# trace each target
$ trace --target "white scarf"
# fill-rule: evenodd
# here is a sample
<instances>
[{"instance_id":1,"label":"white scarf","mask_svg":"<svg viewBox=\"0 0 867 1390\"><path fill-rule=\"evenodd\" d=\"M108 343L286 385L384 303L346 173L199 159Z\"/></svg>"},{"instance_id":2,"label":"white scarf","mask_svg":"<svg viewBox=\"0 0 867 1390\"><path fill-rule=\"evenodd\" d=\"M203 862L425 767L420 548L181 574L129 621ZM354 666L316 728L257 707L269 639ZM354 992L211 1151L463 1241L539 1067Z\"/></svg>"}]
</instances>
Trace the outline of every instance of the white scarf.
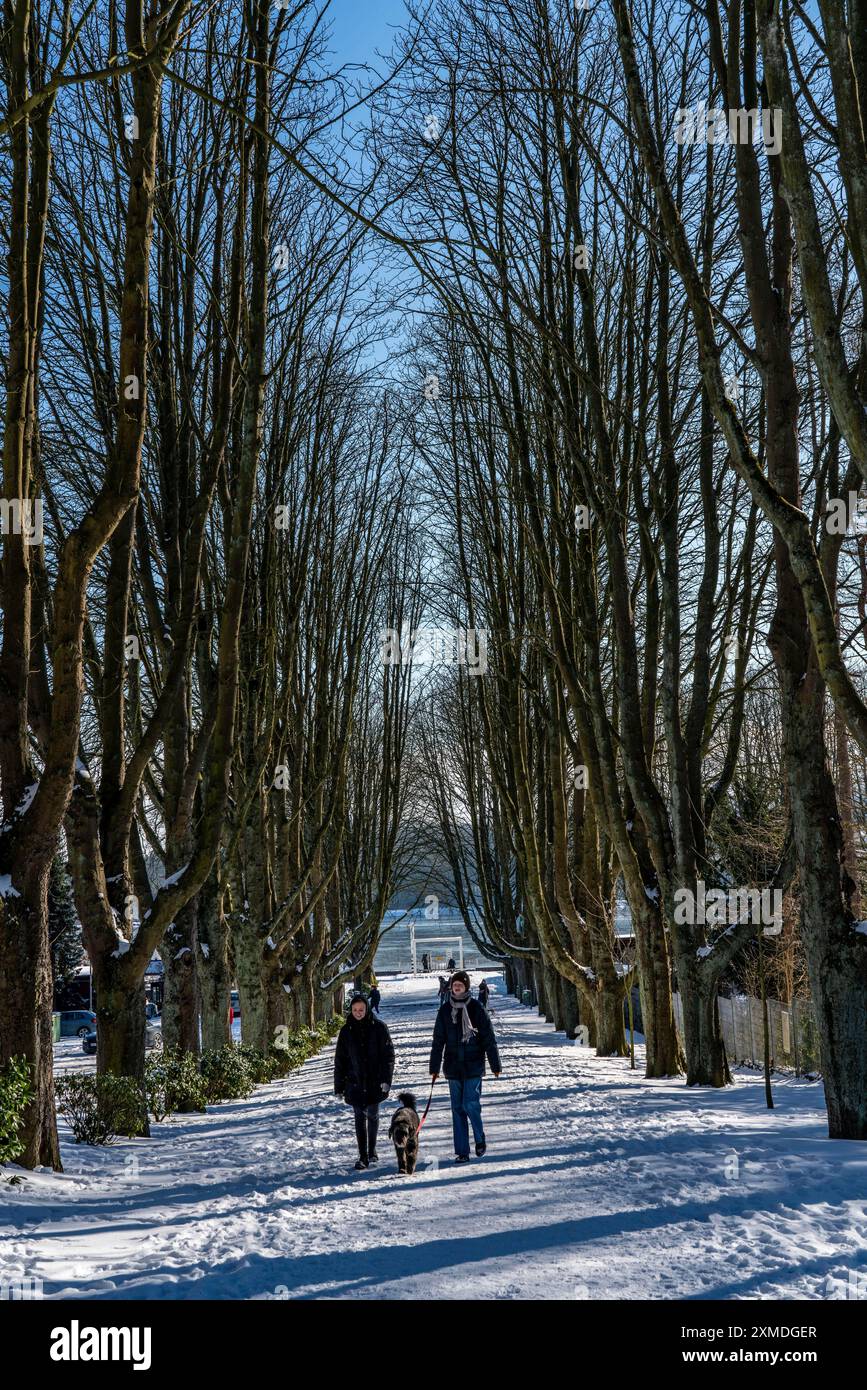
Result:
<instances>
[{"instance_id":1,"label":"white scarf","mask_svg":"<svg viewBox=\"0 0 867 1390\"><path fill-rule=\"evenodd\" d=\"M462 1041L465 1043L473 1037L476 1031L473 1027L469 1019L467 1006L470 998L468 993L458 1001L450 990L449 997L452 1009L452 1022L456 1024L459 1010L461 1017Z\"/></svg>"}]
</instances>

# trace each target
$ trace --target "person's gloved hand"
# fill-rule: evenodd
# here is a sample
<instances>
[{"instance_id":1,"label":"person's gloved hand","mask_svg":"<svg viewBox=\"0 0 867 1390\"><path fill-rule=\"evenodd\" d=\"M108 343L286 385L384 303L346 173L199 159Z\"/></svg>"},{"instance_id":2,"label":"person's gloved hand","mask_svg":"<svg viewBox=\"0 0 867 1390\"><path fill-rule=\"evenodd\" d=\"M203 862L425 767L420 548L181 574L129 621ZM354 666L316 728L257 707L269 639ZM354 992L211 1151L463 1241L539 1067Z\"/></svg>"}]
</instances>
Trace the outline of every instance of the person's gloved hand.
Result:
<instances>
[{"instance_id":1,"label":"person's gloved hand","mask_svg":"<svg viewBox=\"0 0 867 1390\"><path fill-rule=\"evenodd\" d=\"M438 1077L439 1073L437 1072L432 1072L431 1075L434 1080L435 1081Z\"/></svg>"},{"instance_id":2,"label":"person's gloved hand","mask_svg":"<svg viewBox=\"0 0 867 1390\"><path fill-rule=\"evenodd\" d=\"M499 1079L502 1073L498 1071L499 1072L494 1072L493 1075L496 1079Z\"/></svg>"},{"instance_id":3,"label":"person's gloved hand","mask_svg":"<svg viewBox=\"0 0 867 1390\"><path fill-rule=\"evenodd\" d=\"M381 1089L383 1094L387 1095L390 1089L389 1083L381 1083Z\"/></svg>"}]
</instances>

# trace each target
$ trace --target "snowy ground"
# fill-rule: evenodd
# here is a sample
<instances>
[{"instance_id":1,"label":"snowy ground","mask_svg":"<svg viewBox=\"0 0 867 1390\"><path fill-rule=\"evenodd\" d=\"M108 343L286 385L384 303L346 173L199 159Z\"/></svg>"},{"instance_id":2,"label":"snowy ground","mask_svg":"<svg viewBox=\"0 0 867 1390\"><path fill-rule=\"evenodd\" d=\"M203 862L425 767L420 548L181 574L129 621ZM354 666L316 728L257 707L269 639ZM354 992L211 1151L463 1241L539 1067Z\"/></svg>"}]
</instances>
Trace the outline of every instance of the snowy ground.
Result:
<instances>
[{"instance_id":1,"label":"snowy ground","mask_svg":"<svg viewBox=\"0 0 867 1390\"><path fill-rule=\"evenodd\" d=\"M355 1173L352 1115L332 1094L333 1044L291 1077L257 1089L251 1098L155 1125L152 1138L95 1149L76 1146L62 1130L64 1174L37 1171L16 1188L0 1183L0 1277L40 1278L45 1298L657 1298L867 1298L867 1145L826 1140L820 1086L791 1079L775 1083L776 1111L765 1110L761 1078L739 1070L736 1087L722 1092L687 1091L682 1082L648 1082L625 1061L596 1059L508 996L493 999L504 1074L483 1084L483 1111L489 1148L485 1158L454 1167L447 1090L440 1080L422 1137L421 1163L414 1178L398 1178L393 1151L383 1136L378 1169ZM393 1033L398 1059L395 1083L424 1097L437 982L432 978L384 981L382 1015ZM57 1047L77 1067L78 1039ZM383 1131L394 1101L383 1106Z\"/></svg>"}]
</instances>

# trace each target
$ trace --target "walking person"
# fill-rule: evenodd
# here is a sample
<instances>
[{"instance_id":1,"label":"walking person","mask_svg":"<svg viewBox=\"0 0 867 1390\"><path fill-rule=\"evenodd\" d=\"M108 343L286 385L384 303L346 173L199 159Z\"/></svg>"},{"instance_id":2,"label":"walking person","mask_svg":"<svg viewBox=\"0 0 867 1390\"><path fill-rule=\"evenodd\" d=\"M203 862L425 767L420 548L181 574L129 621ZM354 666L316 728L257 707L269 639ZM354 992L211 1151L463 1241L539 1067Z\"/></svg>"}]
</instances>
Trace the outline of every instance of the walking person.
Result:
<instances>
[{"instance_id":1,"label":"walking person","mask_svg":"<svg viewBox=\"0 0 867 1390\"><path fill-rule=\"evenodd\" d=\"M376 984L371 989L369 995L369 1004L371 1011L378 1016L381 1003L381 992Z\"/></svg>"},{"instance_id":2,"label":"walking person","mask_svg":"<svg viewBox=\"0 0 867 1390\"><path fill-rule=\"evenodd\" d=\"M449 984L448 979L440 974L439 979L439 1008L444 1003L447 996Z\"/></svg>"},{"instance_id":3,"label":"walking person","mask_svg":"<svg viewBox=\"0 0 867 1390\"><path fill-rule=\"evenodd\" d=\"M456 1162L469 1162L469 1126L472 1125L476 1157L482 1157L487 1148L481 1113L481 1094L486 1058L495 1077L499 1077L502 1069L493 1027L486 1009L470 995L470 979L466 971L457 971L452 977L447 997L437 1014L428 1070L434 1079L439 1073L441 1064L449 1084Z\"/></svg>"},{"instance_id":4,"label":"walking person","mask_svg":"<svg viewBox=\"0 0 867 1390\"><path fill-rule=\"evenodd\" d=\"M363 993L357 992L352 996L349 1015L338 1036L335 1054L334 1075L334 1092L353 1107L359 1156L355 1169L365 1169L379 1160L376 1148L379 1119L379 1106L387 1097L391 1086L395 1062L394 1048L387 1026L371 1012L368 1001Z\"/></svg>"},{"instance_id":5,"label":"walking person","mask_svg":"<svg viewBox=\"0 0 867 1390\"><path fill-rule=\"evenodd\" d=\"M488 1004L490 991L486 980L482 980L478 987L477 995L479 1003L487 1010Z\"/></svg>"}]
</instances>

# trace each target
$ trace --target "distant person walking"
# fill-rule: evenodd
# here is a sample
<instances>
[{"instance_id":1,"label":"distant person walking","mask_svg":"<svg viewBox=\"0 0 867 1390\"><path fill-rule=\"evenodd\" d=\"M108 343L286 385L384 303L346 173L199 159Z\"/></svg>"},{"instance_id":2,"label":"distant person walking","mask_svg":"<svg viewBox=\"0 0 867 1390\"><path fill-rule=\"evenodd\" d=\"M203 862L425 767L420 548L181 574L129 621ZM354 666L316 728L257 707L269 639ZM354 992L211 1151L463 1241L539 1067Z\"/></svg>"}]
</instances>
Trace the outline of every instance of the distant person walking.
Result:
<instances>
[{"instance_id":1,"label":"distant person walking","mask_svg":"<svg viewBox=\"0 0 867 1390\"><path fill-rule=\"evenodd\" d=\"M481 1094L486 1056L495 1077L499 1077L502 1068L491 1020L484 1006L470 996L470 978L464 970L453 974L445 1001L437 1012L429 1064L430 1075L439 1076L441 1064L449 1084L456 1162L469 1162L469 1125L472 1125L477 1158L483 1156L487 1148L481 1113Z\"/></svg>"},{"instance_id":2,"label":"distant person walking","mask_svg":"<svg viewBox=\"0 0 867 1390\"><path fill-rule=\"evenodd\" d=\"M440 974L439 979L439 1006L442 1006L447 996L449 985L448 979Z\"/></svg>"},{"instance_id":3,"label":"distant person walking","mask_svg":"<svg viewBox=\"0 0 867 1390\"><path fill-rule=\"evenodd\" d=\"M378 1015L381 1003L381 994L377 985L370 989L369 998L370 1009Z\"/></svg>"},{"instance_id":4,"label":"distant person walking","mask_svg":"<svg viewBox=\"0 0 867 1390\"><path fill-rule=\"evenodd\" d=\"M394 1048L387 1026L372 1014L365 995L357 991L352 997L349 1015L338 1036L335 1054L334 1075L334 1092L353 1107L359 1156L355 1169L365 1169L379 1160L376 1148L379 1118L379 1106L386 1098L390 1090L395 1062Z\"/></svg>"},{"instance_id":5,"label":"distant person walking","mask_svg":"<svg viewBox=\"0 0 867 1390\"><path fill-rule=\"evenodd\" d=\"M454 958L450 958L447 964L447 968L449 972L453 972L456 968L456 963Z\"/></svg>"},{"instance_id":6,"label":"distant person walking","mask_svg":"<svg viewBox=\"0 0 867 1390\"><path fill-rule=\"evenodd\" d=\"M478 987L478 1002L486 1009L488 1008L488 1004L490 991L486 980L482 980Z\"/></svg>"}]
</instances>

